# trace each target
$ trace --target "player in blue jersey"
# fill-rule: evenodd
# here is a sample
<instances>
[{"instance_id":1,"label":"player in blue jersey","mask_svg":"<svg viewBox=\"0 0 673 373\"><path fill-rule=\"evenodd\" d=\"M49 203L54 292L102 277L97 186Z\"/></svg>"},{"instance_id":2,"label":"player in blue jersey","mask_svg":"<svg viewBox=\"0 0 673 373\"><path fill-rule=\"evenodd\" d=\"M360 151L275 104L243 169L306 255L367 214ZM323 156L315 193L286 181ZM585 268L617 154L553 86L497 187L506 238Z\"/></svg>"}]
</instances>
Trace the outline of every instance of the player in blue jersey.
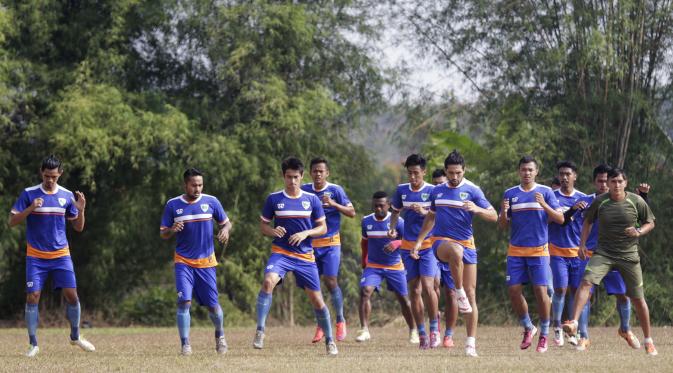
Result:
<instances>
[{"instance_id":1,"label":"player in blue jersey","mask_svg":"<svg viewBox=\"0 0 673 373\"><path fill-rule=\"evenodd\" d=\"M352 204L342 187L326 181L330 174L328 161L324 158L319 157L311 160L310 165L310 174L313 182L302 185L302 190L316 195L321 200L326 217L327 233L321 236L312 239L312 245L314 249L317 267L331 296L332 304L336 313L336 341L343 341L347 336L346 322L343 311L343 295L337 281L341 258L341 245L340 236L341 214L353 218L356 213ZM318 325L312 343L320 342L324 334Z\"/></svg>"},{"instance_id":2,"label":"player in blue jersey","mask_svg":"<svg viewBox=\"0 0 673 373\"><path fill-rule=\"evenodd\" d=\"M402 215L405 221L405 229L403 233L401 248L402 257L407 274L408 287L411 293L412 310L418 330L418 340L420 349L436 348L440 343L440 334L438 328L438 301L434 288L434 280L437 270L437 261L431 249L432 243L429 236L423 237L423 243L417 258L410 255L417 239L424 219L430 209L430 193L434 187L424 181L426 170L426 160L422 155L413 154L406 158L405 165L409 182L398 186L392 198L392 205L391 228L389 232L389 238L397 237L396 225L398 217ZM423 311L424 313L423 293L427 297L427 312L430 322L430 336L426 333ZM411 333L410 341L416 343L415 333Z\"/></svg>"},{"instance_id":3,"label":"player in blue jersey","mask_svg":"<svg viewBox=\"0 0 673 373\"><path fill-rule=\"evenodd\" d=\"M314 309L318 325L322 328L325 336L327 354L337 355L338 351L332 336L331 324L329 311L324 302L320 288L320 279L310 238L319 237L327 233L326 219L321 200L315 194L304 192L300 188L304 170L304 165L299 159L291 157L284 160L281 165L285 188L280 191L269 194L262 210L260 228L263 235L273 238L272 253L266 265L264 279L257 300L257 328L252 347L259 349L263 348L264 335L266 319L271 306L273 289L280 282L287 272L294 272L297 286L304 289Z\"/></svg>"},{"instance_id":4,"label":"player in blue jersey","mask_svg":"<svg viewBox=\"0 0 673 373\"><path fill-rule=\"evenodd\" d=\"M563 347L564 341L561 326L561 320L568 288L570 288L571 300L584 270L583 260L578 256L581 227L581 222L575 221L569 222L564 220L561 225L554 222L549 222L549 243L550 263L553 276L554 290L552 301L552 319L554 330L554 345ZM574 188L577 177L577 167L572 161L560 161L556 166L561 186L554 193L564 213L574 207L586 195ZM575 340L569 342L575 346L579 342ZM586 343L586 335L581 342Z\"/></svg>"},{"instance_id":5,"label":"player in blue jersey","mask_svg":"<svg viewBox=\"0 0 673 373\"><path fill-rule=\"evenodd\" d=\"M181 344L181 355L192 355L192 349L189 341L190 321L190 311L193 295L200 304L208 308L210 318L215 328L215 345L217 354L224 354L228 350L223 328L223 313L218 298L216 271L217 264L213 241L213 220L220 227L216 238L223 244L227 244L232 225L217 197L203 193L203 174L195 168L189 168L183 174L184 194L169 200L165 207L160 228L160 237L167 240L176 235L176 247L174 255L174 267L176 287L178 297L177 314L177 323Z\"/></svg>"},{"instance_id":6,"label":"player in blue jersey","mask_svg":"<svg viewBox=\"0 0 673 373\"><path fill-rule=\"evenodd\" d=\"M444 164L448 182L435 187L430 195L431 205L430 211L426 216L411 255L416 256L422 247L423 239L427 233L432 232L433 247L434 253L440 262L449 265L450 269L443 268L442 275L445 287L456 289L458 308L466 316L467 336L465 351L467 356L477 357L476 346L476 332L478 320L478 313L476 299L477 265L477 251L474 242L472 223L473 218L476 214L486 221L497 222L497 214L479 187L464 178L465 162L461 154L455 150L445 158Z\"/></svg>"},{"instance_id":7,"label":"player in blue jersey","mask_svg":"<svg viewBox=\"0 0 673 373\"><path fill-rule=\"evenodd\" d=\"M368 328L371 311L371 294L380 288L381 282L385 279L388 289L394 292L401 307L401 310L410 331L414 329L414 323L408 293L405 272L399 251L400 241L394 241L387 235L390 228L390 205L387 194L382 191L377 191L372 198L372 206L374 213L364 217L361 224L362 230L361 245L367 254L360 284L360 294L359 313L361 328L358 332L355 341L362 342L372 339ZM403 219L399 219L395 228L399 232L403 232L404 226Z\"/></svg>"},{"instance_id":8,"label":"player in blue jersey","mask_svg":"<svg viewBox=\"0 0 673 373\"><path fill-rule=\"evenodd\" d=\"M74 194L56 183L64 170L59 159L52 155L43 160L40 169L42 183L25 189L14 204L9 217L9 226L13 227L26 221L27 256L26 261L26 293L25 318L27 326L30 346L26 356L34 357L40 352L36 333L38 325L38 305L42 289L50 275L54 289L61 289L66 302L66 315L71 327L70 342L88 352L94 352L96 347L79 334L81 309L77 292L76 280L66 235L66 220L70 220L76 232L82 232L84 228L86 200L84 194L76 190Z\"/></svg>"},{"instance_id":9,"label":"player in blue jersey","mask_svg":"<svg viewBox=\"0 0 673 373\"><path fill-rule=\"evenodd\" d=\"M507 260L507 282L510 299L514 310L524 328L523 339L519 348L524 349L529 348L538 329L534 326L528 312L528 306L523 292L523 284L532 283L540 319L540 336L536 351L542 353L548 350L548 333L550 321L550 303L547 291L548 274L550 270L548 244L548 220L562 225L564 217L556 197L550 187L537 184L535 180L538 173L538 163L532 156L525 156L519 160L518 169L521 184L505 191L497 223L501 229L511 228Z\"/></svg>"}]
</instances>

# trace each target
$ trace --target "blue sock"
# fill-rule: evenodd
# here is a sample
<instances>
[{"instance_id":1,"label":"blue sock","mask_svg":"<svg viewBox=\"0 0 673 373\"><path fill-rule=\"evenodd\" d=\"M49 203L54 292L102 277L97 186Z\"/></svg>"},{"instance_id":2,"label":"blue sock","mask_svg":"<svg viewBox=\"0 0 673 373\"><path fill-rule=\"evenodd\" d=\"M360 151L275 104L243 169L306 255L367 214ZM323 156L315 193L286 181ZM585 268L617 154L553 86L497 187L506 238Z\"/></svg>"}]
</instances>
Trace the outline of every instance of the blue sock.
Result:
<instances>
[{"instance_id":1,"label":"blue sock","mask_svg":"<svg viewBox=\"0 0 673 373\"><path fill-rule=\"evenodd\" d=\"M71 327L71 332L70 337L73 342L79 339L79 330L81 310L79 300L74 304L66 304L66 316L70 323Z\"/></svg>"},{"instance_id":2,"label":"blue sock","mask_svg":"<svg viewBox=\"0 0 673 373\"><path fill-rule=\"evenodd\" d=\"M554 293L552 300L552 316L554 327L561 327L561 320L564 307L565 303L565 295L558 293Z\"/></svg>"},{"instance_id":3,"label":"blue sock","mask_svg":"<svg viewBox=\"0 0 673 373\"><path fill-rule=\"evenodd\" d=\"M215 328L215 338L218 338L224 335L223 328L223 323L224 321L223 316L223 312L221 307L218 303L215 308L216 308L215 312L209 312L209 317Z\"/></svg>"},{"instance_id":4,"label":"blue sock","mask_svg":"<svg viewBox=\"0 0 673 373\"><path fill-rule=\"evenodd\" d=\"M322 309L314 309L315 312L317 323L323 331L325 336L326 343L332 342L332 336L331 321L329 311L325 305Z\"/></svg>"},{"instance_id":5,"label":"blue sock","mask_svg":"<svg viewBox=\"0 0 673 373\"><path fill-rule=\"evenodd\" d=\"M627 332L630 328L630 324L631 302L627 298L627 302L623 303L617 303L617 309L619 314L620 320L620 328L622 332Z\"/></svg>"},{"instance_id":6,"label":"blue sock","mask_svg":"<svg viewBox=\"0 0 673 373\"><path fill-rule=\"evenodd\" d=\"M177 316L177 325L182 345L189 345L189 341L190 321L191 323L190 314L190 304L182 303L178 305Z\"/></svg>"},{"instance_id":7,"label":"blue sock","mask_svg":"<svg viewBox=\"0 0 673 373\"><path fill-rule=\"evenodd\" d=\"M540 329L540 335L543 336L547 336L549 333L550 320L541 320L540 323L541 328Z\"/></svg>"},{"instance_id":8,"label":"blue sock","mask_svg":"<svg viewBox=\"0 0 673 373\"><path fill-rule=\"evenodd\" d=\"M38 345L37 341L36 332L38 325L39 316L38 313L38 304L32 304L26 303L25 310L25 319L27 327L29 338L29 343L34 346Z\"/></svg>"},{"instance_id":9,"label":"blue sock","mask_svg":"<svg viewBox=\"0 0 673 373\"><path fill-rule=\"evenodd\" d=\"M337 286L336 288L331 291L331 298L334 309L336 313L336 323L345 322L345 320L343 313L343 297L341 289Z\"/></svg>"},{"instance_id":10,"label":"blue sock","mask_svg":"<svg viewBox=\"0 0 673 373\"><path fill-rule=\"evenodd\" d=\"M581 338L589 339L588 329L590 309L590 302L587 302L581 312L578 322L579 333Z\"/></svg>"},{"instance_id":11,"label":"blue sock","mask_svg":"<svg viewBox=\"0 0 673 373\"><path fill-rule=\"evenodd\" d=\"M419 336L423 336L427 335L427 334L424 323L419 323L417 327L419 335Z\"/></svg>"},{"instance_id":12,"label":"blue sock","mask_svg":"<svg viewBox=\"0 0 673 373\"><path fill-rule=\"evenodd\" d=\"M438 332L438 319L436 318L430 320L430 329L431 333L434 332Z\"/></svg>"},{"instance_id":13,"label":"blue sock","mask_svg":"<svg viewBox=\"0 0 673 373\"><path fill-rule=\"evenodd\" d=\"M524 327L525 329L530 330L534 327L532 322L528 313L524 314L526 315L520 317L520 325Z\"/></svg>"},{"instance_id":14,"label":"blue sock","mask_svg":"<svg viewBox=\"0 0 673 373\"><path fill-rule=\"evenodd\" d=\"M452 336L453 332L451 328L446 328L445 331L445 336Z\"/></svg>"},{"instance_id":15,"label":"blue sock","mask_svg":"<svg viewBox=\"0 0 673 373\"><path fill-rule=\"evenodd\" d=\"M257 331L265 331L265 325L266 319L270 310L272 302L272 293L267 293L260 291L258 295L256 307L257 315Z\"/></svg>"}]
</instances>

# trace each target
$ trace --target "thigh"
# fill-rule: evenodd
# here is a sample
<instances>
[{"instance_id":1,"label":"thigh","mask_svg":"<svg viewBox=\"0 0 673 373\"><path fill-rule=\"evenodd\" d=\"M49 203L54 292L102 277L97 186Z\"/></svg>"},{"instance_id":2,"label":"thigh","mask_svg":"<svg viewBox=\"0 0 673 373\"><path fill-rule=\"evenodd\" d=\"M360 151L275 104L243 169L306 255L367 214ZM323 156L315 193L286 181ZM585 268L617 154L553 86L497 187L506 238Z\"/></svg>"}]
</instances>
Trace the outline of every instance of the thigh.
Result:
<instances>
[{"instance_id":1,"label":"thigh","mask_svg":"<svg viewBox=\"0 0 673 373\"><path fill-rule=\"evenodd\" d=\"M392 291L402 296L408 296L408 291L406 277L404 271L398 270L384 270L384 274L386 281L388 290Z\"/></svg>"},{"instance_id":2,"label":"thigh","mask_svg":"<svg viewBox=\"0 0 673 373\"><path fill-rule=\"evenodd\" d=\"M535 286L548 286L548 279L550 274L549 256L539 256L537 257L530 257L526 258L526 261L530 278L530 282Z\"/></svg>"},{"instance_id":3,"label":"thigh","mask_svg":"<svg viewBox=\"0 0 673 373\"><path fill-rule=\"evenodd\" d=\"M292 267L291 259L283 254L273 253L269 258L266 265L265 270L265 275L269 273L276 273L282 279L288 271L290 271Z\"/></svg>"},{"instance_id":4,"label":"thigh","mask_svg":"<svg viewBox=\"0 0 673 373\"><path fill-rule=\"evenodd\" d=\"M550 264L553 280L553 288L558 289L567 288L569 284L569 263L567 259L563 257L557 256L550 256Z\"/></svg>"},{"instance_id":5,"label":"thigh","mask_svg":"<svg viewBox=\"0 0 673 373\"><path fill-rule=\"evenodd\" d=\"M605 290L608 295L621 295L626 294L626 285L623 278L620 273L616 270L611 270L603 279L602 283Z\"/></svg>"},{"instance_id":6,"label":"thigh","mask_svg":"<svg viewBox=\"0 0 673 373\"><path fill-rule=\"evenodd\" d=\"M614 264L611 259L602 255L596 252L590 259L588 263L585 268L583 279L595 285L599 285L601 281L605 276L612 268Z\"/></svg>"},{"instance_id":7,"label":"thigh","mask_svg":"<svg viewBox=\"0 0 673 373\"><path fill-rule=\"evenodd\" d=\"M194 271L195 278L194 285L194 292L199 303L204 306L213 307L219 303L219 296L217 286L216 271L216 267L211 267L207 268L195 268Z\"/></svg>"},{"instance_id":8,"label":"thigh","mask_svg":"<svg viewBox=\"0 0 673 373\"><path fill-rule=\"evenodd\" d=\"M415 259L411 257L408 250L401 250L401 255L403 263L405 268L407 281L410 281L420 276L420 259Z\"/></svg>"},{"instance_id":9,"label":"thigh","mask_svg":"<svg viewBox=\"0 0 673 373\"><path fill-rule=\"evenodd\" d=\"M319 248L315 249L316 257L316 262L318 269L320 275L337 277L339 272L341 255L341 251L340 246L332 246Z\"/></svg>"},{"instance_id":10,"label":"thigh","mask_svg":"<svg viewBox=\"0 0 673 373\"><path fill-rule=\"evenodd\" d=\"M441 282L443 286L449 289L455 289L455 283L452 276L449 265L444 263L440 263L438 267L439 272L441 277Z\"/></svg>"},{"instance_id":11,"label":"thigh","mask_svg":"<svg viewBox=\"0 0 673 373\"><path fill-rule=\"evenodd\" d=\"M49 273L52 277L53 288L56 289L73 288L77 287L75 274L73 264L70 256L66 256L51 260Z\"/></svg>"},{"instance_id":12,"label":"thigh","mask_svg":"<svg viewBox=\"0 0 673 373\"><path fill-rule=\"evenodd\" d=\"M569 286L574 289L578 289L582 281L586 267L589 261L588 259L583 260L577 257L577 266L575 272L571 276Z\"/></svg>"},{"instance_id":13,"label":"thigh","mask_svg":"<svg viewBox=\"0 0 673 373\"><path fill-rule=\"evenodd\" d=\"M463 263L469 265L476 265L478 262L478 253L476 249L472 249L470 248L464 247L463 256Z\"/></svg>"},{"instance_id":14,"label":"thigh","mask_svg":"<svg viewBox=\"0 0 673 373\"><path fill-rule=\"evenodd\" d=\"M419 253L420 257L419 262L419 275L425 277L430 277L434 278L437 272L438 267L437 266L437 260L433 252L429 249L425 249Z\"/></svg>"},{"instance_id":15,"label":"thigh","mask_svg":"<svg viewBox=\"0 0 673 373\"><path fill-rule=\"evenodd\" d=\"M636 299L644 298L642 271L640 261L635 262L619 260L621 261L616 261L616 268L622 276L623 279L626 286L626 294L630 297Z\"/></svg>"},{"instance_id":16,"label":"thigh","mask_svg":"<svg viewBox=\"0 0 673 373\"><path fill-rule=\"evenodd\" d=\"M192 294L194 286L194 277L193 268L185 264L181 263L177 263L174 265L175 279L176 288L178 299L178 303L182 303L187 302L192 300Z\"/></svg>"},{"instance_id":17,"label":"thigh","mask_svg":"<svg viewBox=\"0 0 673 373\"><path fill-rule=\"evenodd\" d=\"M294 267L292 268L296 281L296 286L305 290L310 291L314 291L318 292L321 290L320 285L320 276L318 272L317 266L313 262L309 262L298 259L293 259L294 263Z\"/></svg>"},{"instance_id":18,"label":"thigh","mask_svg":"<svg viewBox=\"0 0 673 373\"><path fill-rule=\"evenodd\" d=\"M367 287L371 287L378 291L381 283L383 279L382 273L383 269L371 268L365 268L363 271L362 276L360 280L360 287L363 288Z\"/></svg>"},{"instance_id":19,"label":"thigh","mask_svg":"<svg viewBox=\"0 0 673 373\"><path fill-rule=\"evenodd\" d=\"M44 261L44 259L35 258L31 257L27 257L26 264L26 293L30 293L37 292L41 291L47 279L49 271L48 267L43 265L42 261Z\"/></svg>"},{"instance_id":20,"label":"thigh","mask_svg":"<svg viewBox=\"0 0 673 373\"><path fill-rule=\"evenodd\" d=\"M528 270L525 259L525 257L507 256L507 266L506 281L508 286L519 285L527 283L529 281Z\"/></svg>"}]
</instances>

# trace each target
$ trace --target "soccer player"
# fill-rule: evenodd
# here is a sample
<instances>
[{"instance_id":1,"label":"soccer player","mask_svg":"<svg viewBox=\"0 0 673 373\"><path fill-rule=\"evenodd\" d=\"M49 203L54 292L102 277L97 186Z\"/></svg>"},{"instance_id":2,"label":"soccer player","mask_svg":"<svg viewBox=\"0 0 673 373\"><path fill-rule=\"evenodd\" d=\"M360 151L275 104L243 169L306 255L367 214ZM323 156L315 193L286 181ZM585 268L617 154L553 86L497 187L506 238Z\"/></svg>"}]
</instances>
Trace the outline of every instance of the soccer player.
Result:
<instances>
[{"instance_id":1,"label":"soccer player","mask_svg":"<svg viewBox=\"0 0 673 373\"><path fill-rule=\"evenodd\" d=\"M371 311L371 296L374 291L379 289L381 282L385 279L389 290L394 292L400 305L402 313L410 330L414 330L414 322L411 311L404 268L399 251L400 241L392 241L387 234L390 227L390 205L387 193L379 191L372 196L372 206L374 213L366 216L362 220L362 233L361 246L368 249L365 265L360 283L360 294L359 313L361 328L357 333L356 342L362 342L372 339L368 328ZM397 232L403 232L404 224L403 219L399 219L395 228Z\"/></svg>"},{"instance_id":2,"label":"soccer player","mask_svg":"<svg viewBox=\"0 0 673 373\"><path fill-rule=\"evenodd\" d=\"M440 343L440 336L438 328L438 300L434 288L434 280L437 270L437 261L431 249L432 243L429 237L423 237L423 244L417 257L412 257L410 253L418 237L424 218L428 213L430 206L429 196L434 186L424 181L426 170L426 160L421 154L413 154L407 157L404 165L406 169L409 182L398 186L392 198L392 206L391 227L388 234L391 239L397 237L396 224L401 213L405 222L405 227L401 246L404 265L407 272L407 279L411 293L412 310L417 328L419 345L420 349L436 348ZM422 296L423 292L428 297L427 312L430 322L430 336L428 337L425 327L423 314L424 306ZM416 343L416 329L410 335L410 342Z\"/></svg>"},{"instance_id":3,"label":"soccer player","mask_svg":"<svg viewBox=\"0 0 673 373\"><path fill-rule=\"evenodd\" d=\"M266 199L261 216L260 229L262 234L273 238L272 251L266 266L264 278L257 300L257 328L253 343L254 348L262 350L266 319L271 306L273 289L280 282L287 272L294 272L297 286L304 289L314 309L318 325L322 328L325 336L326 350L329 355L337 355L338 351L332 336L331 324L329 311L323 300L320 287L320 279L309 237L319 237L327 233L326 219L321 200L314 194L302 191L300 187L304 171L304 164L298 158L290 157L282 161L281 168L285 186L283 190L270 194Z\"/></svg>"},{"instance_id":4,"label":"soccer player","mask_svg":"<svg viewBox=\"0 0 673 373\"><path fill-rule=\"evenodd\" d=\"M430 212L426 215L419 236L411 253L412 257L417 256L423 245L423 237L432 230L433 251L439 261L450 266L450 271L441 271L445 287L456 289L459 310L465 314L467 330L465 350L467 356L477 357L476 346L476 331L478 320L478 313L476 299L477 265L477 253L473 238L472 221L475 214L486 221L497 222L497 214L479 187L464 178L465 162L461 154L455 149L445 159L444 164L448 182L435 187L430 196L431 204Z\"/></svg>"},{"instance_id":5,"label":"soccer player","mask_svg":"<svg viewBox=\"0 0 673 373\"><path fill-rule=\"evenodd\" d=\"M353 218L356 213L352 204L342 187L326 181L330 174L328 161L324 158L320 157L310 160L310 174L313 182L302 185L301 190L317 195L322 202L326 218L327 234L312 239L312 245L314 249L316 262L319 274L323 277L324 282L331 295L332 304L336 313L336 341L343 341L347 336L346 322L343 311L343 295L337 281L339 271L341 255L340 236L341 214ZM312 342L316 343L320 341L325 333L318 325Z\"/></svg>"},{"instance_id":6,"label":"soccer player","mask_svg":"<svg viewBox=\"0 0 673 373\"><path fill-rule=\"evenodd\" d=\"M525 349L529 348L538 329L534 326L529 315L527 303L522 293L524 283L532 283L540 319L540 335L536 351L542 353L548 350L548 334L550 319L550 305L547 289L549 266L548 235L548 219L562 225L563 215L555 195L549 187L537 184L535 180L538 173L538 163L532 156L525 156L519 160L518 169L521 184L505 191L498 220L498 224L502 230L511 225L510 239L507 260L507 280L509 296L514 310L524 328L523 337L520 348Z\"/></svg>"},{"instance_id":7,"label":"soccer player","mask_svg":"<svg viewBox=\"0 0 673 373\"><path fill-rule=\"evenodd\" d=\"M176 288L178 297L176 318L181 344L181 355L192 355L192 350L189 339L190 325L190 311L193 295L200 304L208 308L210 318L215 328L215 349L218 354L224 354L228 350L223 328L223 312L219 302L216 275L217 262L213 242L213 219L219 227L217 238L222 244L227 244L232 226L220 202L216 197L203 193L203 173L197 169L189 168L183 174L184 194L171 199L166 203L160 229L160 235L164 240L176 236L176 247L174 255L174 267Z\"/></svg>"},{"instance_id":8,"label":"soccer player","mask_svg":"<svg viewBox=\"0 0 673 373\"><path fill-rule=\"evenodd\" d=\"M60 186L57 182L63 171L62 163L53 154L43 160L40 168L41 184L24 189L13 206L9 218L9 226L13 227L26 221L26 238L27 242L26 265L26 293L25 318L27 326L30 346L26 356L33 358L40 352L36 333L38 325L38 307L41 291L49 275L51 275L54 289L61 289L66 302L66 316L71 326L70 343L88 352L96 351L94 345L79 334L79 329L81 309L77 292L76 280L66 235L66 220L70 220L76 232L82 232L84 228L86 200L84 194L79 191L74 193Z\"/></svg>"},{"instance_id":9,"label":"soccer player","mask_svg":"<svg viewBox=\"0 0 673 373\"><path fill-rule=\"evenodd\" d=\"M559 347L564 345L563 333L561 327L561 319L565 304L566 292L570 286L571 298L583 273L584 268L582 259L578 256L581 222L577 221L566 222L564 218L562 225L551 221L548 228L549 238L549 248L551 271L553 275L552 318L554 330L554 344ZM553 192L559 203L563 212L570 210L586 195L574 188L577 177L577 168L573 161L561 161L556 165L560 187ZM587 335L582 342L586 343ZM577 341L569 343L576 345Z\"/></svg>"}]
</instances>

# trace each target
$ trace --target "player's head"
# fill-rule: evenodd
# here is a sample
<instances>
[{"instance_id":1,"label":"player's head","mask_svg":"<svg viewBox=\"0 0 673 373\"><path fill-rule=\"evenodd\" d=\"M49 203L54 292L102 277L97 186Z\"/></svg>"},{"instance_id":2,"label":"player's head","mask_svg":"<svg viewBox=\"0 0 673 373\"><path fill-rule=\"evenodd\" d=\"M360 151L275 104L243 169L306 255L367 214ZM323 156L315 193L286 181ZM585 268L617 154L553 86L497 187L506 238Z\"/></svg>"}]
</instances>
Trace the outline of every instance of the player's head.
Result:
<instances>
[{"instance_id":1,"label":"player's head","mask_svg":"<svg viewBox=\"0 0 673 373\"><path fill-rule=\"evenodd\" d=\"M328 162L325 158L321 157L317 157L312 159L310 163L310 175L314 184L322 186L326 181L326 180L329 175L329 166Z\"/></svg>"},{"instance_id":2,"label":"player's head","mask_svg":"<svg viewBox=\"0 0 673 373\"><path fill-rule=\"evenodd\" d=\"M537 160L533 157L528 155L523 157L519 160L518 167L518 173L522 184L530 184L534 182L536 177L538 173L538 165Z\"/></svg>"},{"instance_id":3,"label":"player's head","mask_svg":"<svg viewBox=\"0 0 673 373\"><path fill-rule=\"evenodd\" d=\"M183 174L183 178L184 184L185 194L188 200L195 200L199 198L202 192L203 188L203 175L201 171L195 168L188 168Z\"/></svg>"},{"instance_id":4,"label":"player's head","mask_svg":"<svg viewBox=\"0 0 673 373\"><path fill-rule=\"evenodd\" d=\"M599 164L593 171L593 181L595 188L597 194L602 194L608 192L609 188L608 187L608 174L611 169L610 165L604 164Z\"/></svg>"},{"instance_id":5,"label":"player's head","mask_svg":"<svg viewBox=\"0 0 673 373\"><path fill-rule=\"evenodd\" d=\"M387 193L384 191L378 191L373 194L372 199L372 208L376 217L380 219L385 218L389 211L390 205Z\"/></svg>"},{"instance_id":6,"label":"player's head","mask_svg":"<svg viewBox=\"0 0 673 373\"><path fill-rule=\"evenodd\" d=\"M458 186L462 182L464 175L465 165L465 161L462 155L458 151L454 149L445 159L444 164L447 179L450 185L454 187Z\"/></svg>"},{"instance_id":7,"label":"player's head","mask_svg":"<svg viewBox=\"0 0 673 373\"><path fill-rule=\"evenodd\" d=\"M62 175L63 169L61 161L53 154L43 159L40 169L40 174L42 179L43 185L47 190L52 190L56 185L60 176Z\"/></svg>"},{"instance_id":8,"label":"player's head","mask_svg":"<svg viewBox=\"0 0 673 373\"><path fill-rule=\"evenodd\" d=\"M560 188L561 187L561 183L558 177L554 177L551 182L551 186L552 190L556 190Z\"/></svg>"},{"instance_id":9,"label":"player's head","mask_svg":"<svg viewBox=\"0 0 673 373\"><path fill-rule=\"evenodd\" d=\"M304 167L303 163L298 158L292 157L288 157L281 162L281 167L283 174L285 186L286 189L295 189L299 188L303 177Z\"/></svg>"},{"instance_id":10,"label":"player's head","mask_svg":"<svg viewBox=\"0 0 673 373\"><path fill-rule=\"evenodd\" d=\"M416 189L420 188L423 184L426 171L426 167L427 161L422 155L418 154L411 154L405 161L404 165L407 170L408 179L410 184L412 188Z\"/></svg>"},{"instance_id":11,"label":"player's head","mask_svg":"<svg viewBox=\"0 0 673 373\"><path fill-rule=\"evenodd\" d=\"M568 160L564 160L557 163L556 166L559 180L562 188L569 190L573 188L577 177L577 167L575 163Z\"/></svg>"},{"instance_id":12,"label":"player's head","mask_svg":"<svg viewBox=\"0 0 673 373\"><path fill-rule=\"evenodd\" d=\"M628 182L626 173L620 168L614 167L609 170L607 175L608 179L608 187L611 194L619 194L624 192L626 188Z\"/></svg>"},{"instance_id":13,"label":"player's head","mask_svg":"<svg viewBox=\"0 0 673 373\"><path fill-rule=\"evenodd\" d=\"M433 171L432 176L432 184L435 185L439 185L444 183L448 181L446 175L445 170L441 168L438 168Z\"/></svg>"}]
</instances>

